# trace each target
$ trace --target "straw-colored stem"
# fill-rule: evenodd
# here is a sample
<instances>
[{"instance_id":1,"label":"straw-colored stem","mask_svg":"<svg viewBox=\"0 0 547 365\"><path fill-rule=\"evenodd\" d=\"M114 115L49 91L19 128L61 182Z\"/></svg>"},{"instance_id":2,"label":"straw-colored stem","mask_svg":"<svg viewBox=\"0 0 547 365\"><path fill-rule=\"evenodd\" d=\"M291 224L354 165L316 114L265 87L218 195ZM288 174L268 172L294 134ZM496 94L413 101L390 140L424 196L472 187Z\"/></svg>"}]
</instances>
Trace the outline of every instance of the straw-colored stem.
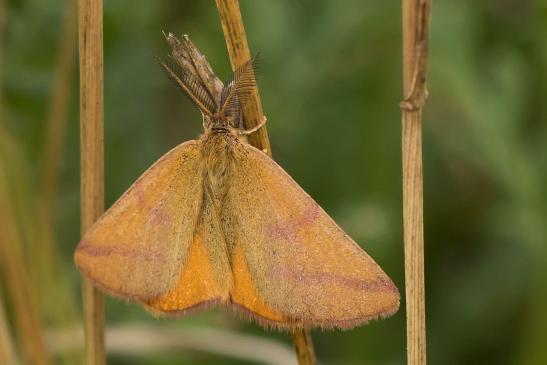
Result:
<instances>
[{"instance_id":1,"label":"straw-colored stem","mask_svg":"<svg viewBox=\"0 0 547 365\"><path fill-rule=\"evenodd\" d=\"M23 260L21 239L17 224L13 207L10 200L10 192L5 160L5 151L0 151L0 166L0 221L2 225L0 232L0 264L5 280L8 293L12 302L14 317L14 322L17 329L17 334L24 361L30 364L41 365L49 364L48 356L45 347L42 326L36 306L36 302L33 298ZM0 141L6 140L5 130L0 124Z\"/></svg>"},{"instance_id":2,"label":"straw-colored stem","mask_svg":"<svg viewBox=\"0 0 547 365\"><path fill-rule=\"evenodd\" d=\"M82 232L85 232L102 213L104 209L103 160L104 153L103 140L103 9L102 0L79 0L79 49L80 71L80 106L81 180L81 218ZM83 299L86 361L86 365L105 365L104 334L104 304L102 295L87 279L83 279Z\"/></svg>"},{"instance_id":3,"label":"straw-colored stem","mask_svg":"<svg viewBox=\"0 0 547 365\"><path fill-rule=\"evenodd\" d=\"M251 57L238 0L216 0L217 5L232 67L234 70L249 61ZM311 336L308 330L294 330L293 339L299 364L304 365L315 364L316 361ZM262 106L257 88L255 88L252 96L247 103L244 109L245 125L246 129L251 129L261 123L264 117ZM271 157L272 155L269 139L266 127L264 126L249 137L250 144L264 151Z\"/></svg>"},{"instance_id":4,"label":"straw-colored stem","mask_svg":"<svg viewBox=\"0 0 547 365\"><path fill-rule=\"evenodd\" d=\"M238 0L216 0L217 5L230 59L233 71L249 61L251 57ZM255 88L251 96L246 103L244 110L245 129L250 129L260 124L263 120L264 115L261 102L257 88ZM249 140L250 144L264 151L270 156L272 156L266 125L255 133L249 136Z\"/></svg>"},{"instance_id":5,"label":"straw-colored stem","mask_svg":"<svg viewBox=\"0 0 547 365\"><path fill-rule=\"evenodd\" d=\"M0 85L0 220L2 227L0 231L0 267L5 278L6 288L12 302L14 321L21 351L22 359L30 364L43 365L48 365L49 361L44 342L42 325L33 299L25 269L22 251L22 242L11 200L11 196L6 167L4 159L8 158L9 151L5 147L11 145L8 141L7 127L4 122L5 118L4 101L1 93L2 85ZM0 363L7 363L13 359L12 346L6 341L9 341L7 326L2 318L2 338L0 346ZM3 70L4 45L3 40L5 24L6 4L3 0L0 0L0 71ZM2 306L0 315L3 317L4 311Z\"/></svg>"},{"instance_id":6,"label":"straw-colored stem","mask_svg":"<svg viewBox=\"0 0 547 365\"><path fill-rule=\"evenodd\" d=\"M424 274L423 200L422 129L422 108L427 98L426 82L426 70L428 58L428 40L430 4L430 0L403 0L403 90L405 98L401 103L402 115L402 149L403 171L403 207L405 270L407 333L407 363L411 365L426 365L425 299Z\"/></svg>"},{"instance_id":7,"label":"straw-colored stem","mask_svg":"<svg viewBox=\"0 0 547 365\"><path fill-rule=\"evenodd\" d=\"M312 340L311 335L309 330L301 329L296 330L292 333L292 337L297 358L300 365L310 365L316 363L316 359Z\"/></svg>"},{"instance_id":8,"label":"straw-colored stem","mask_svg":"<svg viewBox=\"0 0 547 365\"><path fill-rule=\"evenodd\" d=\"M161 323L151 324L127 324L106 327L106 340L108 353L130 358L145 357L150 357L160 354L164 357L183 352L203 353L209 355L221 356L236 361L268 365L296 365L293 349L276 339L255 335L241 333L237 331L194 325L172 327ZM48 332L47 340L53 354L73 351L81 346L83 339L81 328L70 327Z\"/></svg>"},{"instance_id":9,"label":"straw-colored stem","mask_svg":"<svg viewBox=\"0 0 547 365\"><path fill-rule=\"evenodd\" d=\"M3 299L0 294L0 364L9 365L14 365L18 364L15 355L13 342L8 323L7 324L6 316L3 303Z\"/></svg>"}]
</instances>

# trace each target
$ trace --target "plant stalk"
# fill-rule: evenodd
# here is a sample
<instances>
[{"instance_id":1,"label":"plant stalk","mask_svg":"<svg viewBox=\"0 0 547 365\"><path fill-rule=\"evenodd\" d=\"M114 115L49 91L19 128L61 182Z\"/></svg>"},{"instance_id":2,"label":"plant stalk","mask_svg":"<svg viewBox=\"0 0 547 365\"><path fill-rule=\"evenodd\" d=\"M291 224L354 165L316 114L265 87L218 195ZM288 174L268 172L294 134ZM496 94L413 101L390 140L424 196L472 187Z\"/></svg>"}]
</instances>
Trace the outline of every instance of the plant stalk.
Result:
<instances>
[{"instance_id":1,"label":"plant stalk","mask_svg":"<svg viewBox=\"0 0 547 365\"><path fill-rule=\"evenodd\" d=\"M238 0L215 0L217 5L231 63L233 71L234 70L246 63L251 59L251 55L248 44ZM264 115L260 98L257 87L249 98L243 110L246 130L257 126L262 122ZM259 149L264 150L271 158L272 154L266 125L254 133L249 136L249 143Z\"/></svg>"},{"instance_id":2,"label":"plant stalk","mask_svg":"<svg viewBox=\"0 0 547 365\"><path fill-rule=\"evenodd\" d=\"M422 110L428 95L426 87L426 75L428 56L430 0L402 0L403 28L403 91L405 98L400 105L402 112L403 210L405 273L407 332L407 364L412 365L426 365L425 299L424 272L423 198L422 128Z\"/></svg>"},{"instance_id":3,"label":"plant stalk","mask_svg":"<svg viewBox=\"0 0 547 365\"><path fill-rule=\"evenodd\" d=\"M242 65L249 61L251 57L238 0L215 0L218 9L232 67L235 70ZM306 329L295 329L292 335L298 361L300 365L311 365L316 363L313 345L309 331ZM250 129L260 124L264 117L261 101L259 95L257 87L246 104L244 110L245 128ZM250 144L263 151L272 157L272 153L266 126L249 136Z\"/></svg>"},{"instance_id":4,"label":"plant stalk","mask_svg":"<svg viewBox=\"0 0 547 365\"><path fill-rule=\"evenodd\" d=\"M103 121L104 117L103 94L103 5L102 0L79 0L79 51L80 73L80 132L81 154L80 158L81 170L81 220L82 234L86 231L104 211L104 168ZM103 295L84 277L83 282L83 303L85 342L85 359L87 365L105 365L104 333L104 306Z\"/></svg>"},{"instance_id":5,"label":"plant stalk","mask_svg":"<svg viewBox=\"0 0 547 365\"><path fill-rule=\"evenodd\" d=\"M5 279L6 289L12 303L14 319L14 324L21 352L21 359L31 364L48 365L49 359L44 342L42 325L24 265L21 234L17 222L13 205L11 200L12 196L8 176L7 166L5 162L10 154L9 147L12 146L5 121L7 114L4 108L2 77L4 54L4 42L7 6L5 0L0 0L0 220L2 228L0 230L0 268ZM4 317L4 308L0 302L1 327L0 332L0 363L16 362L7 323Z\"/></svg>"},{"instance_id":6,"label":"plant stalk","mask_svg":"<svg viewBox=\"0 0 547 365\"><path fill-rule=\"evenodd\" d=\"M22 241L16 220L14 210L10 198L11 197L5 159L7 154L0 150L0 222L2 222L2 229L0 229L0 266L12 304L17 335L22 354L22 359L30 364L43 365L49 365L49 359L44 342L42 325L24 265L22 249ZM6 141L5 129L0 124L0 142Z\"/></svg>"},{"instance_id":7,"label":"plant stalk","mask_svg":"<svg viewBox=\"0 0 547 365\"><path fill-rule=\"evenodd\" d=\"M18 364L15 355L14 347L10 330L9 325L8 325L4 308L3 299L0 292L0 363L7 365L14 365Z\"/></svg>"}]
</instances>

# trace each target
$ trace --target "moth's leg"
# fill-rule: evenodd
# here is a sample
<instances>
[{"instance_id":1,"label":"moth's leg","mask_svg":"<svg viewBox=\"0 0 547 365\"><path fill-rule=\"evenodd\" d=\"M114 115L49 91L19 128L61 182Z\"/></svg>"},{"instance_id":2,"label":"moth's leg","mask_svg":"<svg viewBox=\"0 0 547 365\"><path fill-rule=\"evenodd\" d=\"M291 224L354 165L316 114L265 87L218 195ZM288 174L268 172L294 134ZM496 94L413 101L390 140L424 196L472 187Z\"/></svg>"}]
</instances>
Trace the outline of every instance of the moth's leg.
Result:
<instances>
[{"instance_id":1,"label":"moth's leg","mask_svg":"<svg viewBox=\"0 0 547 365\"><path fill-rule=\"evenodd\" d=\"M264 116L262 120L258 125L251 129L247 130L240 130L239 133L241 135L249 135L257 131L265 125L267 121L267 118Z\"/></svg>"}]
</instances>

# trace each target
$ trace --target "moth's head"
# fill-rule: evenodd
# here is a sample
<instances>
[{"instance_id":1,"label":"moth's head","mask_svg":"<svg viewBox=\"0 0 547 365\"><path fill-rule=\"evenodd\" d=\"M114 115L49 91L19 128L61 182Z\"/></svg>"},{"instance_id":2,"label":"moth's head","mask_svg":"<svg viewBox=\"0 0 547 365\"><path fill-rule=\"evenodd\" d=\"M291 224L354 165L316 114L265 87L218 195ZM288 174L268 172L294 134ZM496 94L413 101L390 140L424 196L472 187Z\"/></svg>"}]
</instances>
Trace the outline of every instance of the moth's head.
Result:
<instances>
[{"instance_id":1,"label":"moth's head","mask_svg":"<svg viewBox=\"0 0 547 365\"><path fill-rule=\"evenodd\" d=\"M204 120L204 126L207 133L207 129L214 131L231 131L241 129L243 126L242 111L242 105L234 91L230 89L232 85L228 84L223 90L220 99L219 105L212 114L202 113Z\"/></svg>"}]
</instances>

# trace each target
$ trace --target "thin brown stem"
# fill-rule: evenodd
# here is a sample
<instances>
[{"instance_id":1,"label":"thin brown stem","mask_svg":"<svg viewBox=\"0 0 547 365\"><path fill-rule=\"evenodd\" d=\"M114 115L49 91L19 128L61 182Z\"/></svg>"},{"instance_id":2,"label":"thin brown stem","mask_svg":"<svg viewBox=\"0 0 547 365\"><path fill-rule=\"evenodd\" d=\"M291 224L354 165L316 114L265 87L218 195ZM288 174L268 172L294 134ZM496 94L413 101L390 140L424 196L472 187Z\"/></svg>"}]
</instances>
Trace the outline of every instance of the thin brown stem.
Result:
<instances>
[{"instance_id":1,"label":"thin brown stem","mask_svg":"<svg viewBox=\"0 0 547 365\"><path fill-rule=\"evenodd\" d=\"M249 61L251 57L238 0L215 0L218 9L232 67L234 71ZM296 329L293 334L293 339L296 351L298 361L300 365L310 365L316 363L313 345L309 331L305 329ZM259 125L263 122L264 116L261 102L257 88L255 87L245 106L244 111L245 128L249 130ZM269 139L266 126L249 136L249 140L250 144L264 151L271 157L272 155Z\"/></svg>"},{"instance_id":2,"label":"thin brown stem","mask_svg":"<svg viewBox=\"0 0 547 365\"><path fill-rule=\"evenodd\" d=\"M15 356L14 347L10 330L6 318L2 296L0 294L0 364L11 365L16 365L17 361Z\"/></svg>"},{"instance_id":3,"label":"thin brown stem","mask_svg":"<svg viewBox=\"0 0 547 365\"><path fill-rule=\"evenodd\" d=\"M103 116L104 112L103 101L103 7L102 0L79 0L79 49L80 71L80 120L81 166L81 218L82 232L86 231L102 213L104 209L104 176ZM83 279L83 295L86 361L86 365L105 365L104 337L104 303L102 295L87 279Z\"/></svg>"},{"instance_id":4,"label":"thin brown stem","mask_svg":"<svg viewBox=\"0 0 547 365\"><path fill-rule=\"evenodd\" d=\"M42 325L31 290L26 270L25 271L22 249L22 241L12 204L10 200L11 195L5 161L7 152L0 150L0 222L2 222L2 229L0 229L0 268L3 272L8 293L12 302L15 326L24 361L30 364L43 365L49 364L48 355L45 348ZM4 128L0 124L0 144L6 145L6 136Z\"/></svg>"},{"instance_id":5,"label":"thin brown stem","mask_svg":"<svg viewBox=\"0 0 547 365\"><path fill-rule=\"evenodd\" d=\"M249 48L238 1L236 0L216 0L217 5L224 34L232 67L234 71L251 60L251 54ZM259 124L263 121L264 115L258 89L255 87L244 107L243 111L246 129L251 129ZM272 157L267 128L263 127L254 134L249 137L250 144L264 151Z\"/></svg>"},{"instance_id":6,"label":"thin brown stem","mask_svg":"<svg viewBox=\"0 0 547 365\"><path fill-rule=\"evenodd\" d=\"M106 331L106 340L108 352L120 356L135 358L136 356L149 357L160 354L165 357L182 351L191 352L198 352L220 356L248 363L254 363L268 365L295 365L296 361L292 348L275 339L254 335L244 334L231 330L193 325L175 328L161 325L146 325L126 324L128 325L107 326ZM48 332L47 340L53 354L73 351L79 348L83 341L81 328L70 327Z\"/></svg>"},{"instance_id":7,"label":"thin brown stem","mask_svg":"<svg viewBox=\"0 0 547 365\"><path fill-rule=\"evenodd\" d=\"M44 343L42 326L36 304L33 298L24 264L22 249L22 241L13 206L11 200L12 195L8 179L7 165L4 163L10 154L9 147L13 145L7 132L7 127L4 122L6 118L2 90L2 84L0 81L0 220L2 227L0 231L0 269L2 269L6 285L6 289L12 302L14 322L21 351L22 359L30 364L49 365L49 360ZM15 361L13 356L12 347L9 343L6 321L2 318L2 333L0 362ZM3 71L3 65L4 45L3 41L5 25L6 3L0 0L0 71ZM2 306L0 314L3 318L4 311Z\"/></svg>"},{"instance_id":8,"label":"thin brown stem","mask_svg":"<svg viewBox=\"0 0 547 365\"><path fill-rule=\"evenodd\" d=\"M422 365L426 363L425 302L424 273L423 201L422 124L422 108L427 98L426 76L428 53L430 0L403 0L402 4L403 22L403 91L406 98L401 102L402 116L402 149L403 171L403 209L405 268L406 303L407 319L407 363L411 365Z\"/></svg>"},{"instance_id":9,"label":"thin brown stem","mask_svg":"<svg viewBox=\"0 0 547 365\"><path fill-rule=\"evenodd\" d=\"M316 364L316 360L314 348L310 332L309 330L302 329L296 330L292 333L292 337L297 358L300 365L307 365Z\"/></svg>"}]
</instances>

